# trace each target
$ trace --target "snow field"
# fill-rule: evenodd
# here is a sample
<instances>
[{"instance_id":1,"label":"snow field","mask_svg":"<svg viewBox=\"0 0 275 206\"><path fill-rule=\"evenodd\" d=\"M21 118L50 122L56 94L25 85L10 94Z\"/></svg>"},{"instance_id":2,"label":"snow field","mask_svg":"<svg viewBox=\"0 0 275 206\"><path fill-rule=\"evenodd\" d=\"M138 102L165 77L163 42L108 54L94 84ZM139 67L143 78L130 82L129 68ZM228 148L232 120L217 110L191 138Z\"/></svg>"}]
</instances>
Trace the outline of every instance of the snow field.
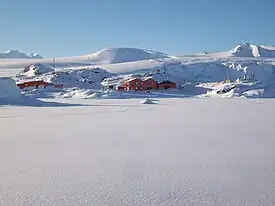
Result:
<instances>
[{"instance_id":1,"label":"snow field","mask_svg":"<svg viewBox=\"0 0 275 206\"><path fill-rule=\"evenodd\" d=\"M275 140L274 117L274 100L240 100L208 99L204 100L194 99L161 99L157 105L142 105L137 98L131 100L76 100L62 100L62 102L88 104L88 106L51 108L13 107L1 107L0 124L1 133L0 140L0 205L36 205L40 204L49 205L151 205L273 205L275 200L275 191L274 184L275 180L274 147Z\"/></svg>"}]
</instances>

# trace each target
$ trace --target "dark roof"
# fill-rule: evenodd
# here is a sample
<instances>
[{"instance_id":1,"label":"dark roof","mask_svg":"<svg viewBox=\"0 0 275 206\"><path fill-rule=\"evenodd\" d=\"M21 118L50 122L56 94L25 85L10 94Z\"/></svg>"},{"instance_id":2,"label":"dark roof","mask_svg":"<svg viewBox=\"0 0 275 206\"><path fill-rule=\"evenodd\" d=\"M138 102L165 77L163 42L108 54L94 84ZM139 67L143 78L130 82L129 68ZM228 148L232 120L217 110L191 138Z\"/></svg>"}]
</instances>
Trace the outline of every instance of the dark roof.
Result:
<instances>
[{"instance_id":1,"label":"dark roof","mask_svg":"<svg viewBox=\"0 0 275 206\"><path fill-rule=\"evenodd\" d=\"M175 83L167 80L165 81L158 83L160 84L175 84Z\"/></svg>"}]
</instances>

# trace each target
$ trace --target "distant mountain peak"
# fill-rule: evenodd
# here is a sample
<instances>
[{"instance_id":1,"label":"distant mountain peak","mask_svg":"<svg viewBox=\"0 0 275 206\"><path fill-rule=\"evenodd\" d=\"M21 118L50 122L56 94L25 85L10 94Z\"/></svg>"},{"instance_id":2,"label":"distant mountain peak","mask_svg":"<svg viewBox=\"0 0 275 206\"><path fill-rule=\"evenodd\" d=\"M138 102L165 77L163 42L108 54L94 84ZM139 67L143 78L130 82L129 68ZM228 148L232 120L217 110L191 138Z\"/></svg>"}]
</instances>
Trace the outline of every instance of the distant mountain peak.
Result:
<instances>
[{"instance_id":1,"label":"distant mountain peak","mask_svg":"<svg viewBox=\"0 0 275 206\"><path fill-rule=\"evenodd\" d=\"M246 42L238 45L234 48L229 51L233 56L240 57L260 57L271 58L275 58L275 48L263 46L255 45L248 42Z\"/></svg>"},{"instance_id":2,"label":"distant mountain peak","mask_svg":"<svg viewBox=\"0 0 275 206\"><path fill-rule=\"evenodd\" d=\"M134 48L120 47L115 47L113 48L106 48L94 53L88 55L91 61L103 62L108 63L117 63L130 62L143 60L156 59L167 58L168 56L169 55L163 53L151 50L145 49Z\"/></svg>"},{"instance_id":3,"label":"distant mountain peak","mask_svg":"<svg viewBox=\"0 0 275 206\"><path fill-rule=\"evenodd\" d=\"M196 55L205 55L210 53L207 52L201 52Z\"/></svg>"},{"instance_id":4,"label":"distant mountain peak","mask_svg":"<svg viewBox=\"0 0 275 206\"><path fill-rule=\"evenodd\" d=\"M40 55L36 53L32 53L28 55L25 53L21 52L17 50L11 49L12 50L8 50L2 53L0 53L0 59L41 59L44 58Z\"/></svg>"},{"instance_id":5,"label":"distant mountain peak","mask_svg":"<svg viewBox=\"0 0 275 206\"><path fill-rule=\"evenodd\" d=\"M17 50L8 50L3 53L8 54L15 53L19 54L17 53L24 54L22 53Z\"/></svg>"},{"instance_id":6,"label":"distant mountain peak","mask_svg":"<svg viewBox=\"0 0 275 206\"><path fill-rule=\"evenodd\" d=\"M42 59L43 57L37 53L32 53L28 55L30 57L34 59Z\"/></svg>"},{"instance_id":7,"label":"distant mountain peak","mask_svg":"<svg viewBox=\"0 0 275 206\"><path fill-rule=\"evenodd\" d=\"M32 77L36 76L50 72L54 71L55 70L51 68L39 63L35 63L37 64L32 64L24 68L24 70L20 72L15 76L19 77Z\"/></svg>"}]
</instances>

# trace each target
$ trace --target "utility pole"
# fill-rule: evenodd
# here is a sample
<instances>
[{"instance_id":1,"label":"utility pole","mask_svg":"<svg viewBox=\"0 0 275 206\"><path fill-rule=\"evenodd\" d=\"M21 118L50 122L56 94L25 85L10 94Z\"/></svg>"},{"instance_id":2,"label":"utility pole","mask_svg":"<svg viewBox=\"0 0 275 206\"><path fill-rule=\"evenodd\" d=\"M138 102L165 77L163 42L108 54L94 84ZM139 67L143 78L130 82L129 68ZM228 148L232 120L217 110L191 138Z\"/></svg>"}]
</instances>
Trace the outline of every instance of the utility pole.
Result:
<instances>
[{"instance_id":1,"label":"utility pole","mask_svg":"<svg viewBox=\"0 0 275 206\"><path fill-rule=\"evenodd\" d=\"M55 69L55 58L53 58L53 69Z\"/></svg>"},{"instance_id":2,"label":"utility pole","mask_svg":"<svg viewBox=\"0 0 275 206\"><path fill-rule=\"evenodd\" d=\"M168 79L167 71L166 70L166 66L164 62L164 69L165 81L169 80Z\"/></svg>"}]
</instances>

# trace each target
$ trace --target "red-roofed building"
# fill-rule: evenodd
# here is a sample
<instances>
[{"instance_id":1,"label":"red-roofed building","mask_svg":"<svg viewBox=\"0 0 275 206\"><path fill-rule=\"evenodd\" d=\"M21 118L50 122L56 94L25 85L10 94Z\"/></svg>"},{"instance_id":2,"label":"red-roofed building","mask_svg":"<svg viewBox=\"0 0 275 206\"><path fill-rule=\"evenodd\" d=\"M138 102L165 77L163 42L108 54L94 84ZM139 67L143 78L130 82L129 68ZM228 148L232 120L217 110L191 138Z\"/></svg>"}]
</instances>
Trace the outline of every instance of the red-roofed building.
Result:
<instances>
[{"instance_id":1,"label":"red-roofed building","mask_svg":"<svg viewBox=\"0 0 275 206\"><path fill-rule=\"evenodd\" d=\"M36 89L40 87L44 87L45 88L49 86L52 86L56 88L62 88L63 85L61 84L55 84L46 82L41 80L36 80L38 81L32 81L17 83L17 85L20 89L24 89L30 87L35 87Z\"/></svg>"},{"instance_id":2,"label":"red-roofed building","mask_svg":"<svg viewBox=\"0 0 275 206\"><path fill-rule=\"evenodd\" d=\"M154 90L158 89L158 82L153 79L150 77L146 78L142 81L142 86L144 90Z\"/></svg>"},{"instance_id":3,"label":"red-roofed building","mask_svg":"<svg viewBox=\"0 0 275 206\"><path fill-rule=\"evenodd\" d=\"M142 91L143 89L142 83L141 79L137 78L132 78L134 79L130 79L124 82L124 85L127 89L128 90Z\"/></svg>"}]
</instances>

